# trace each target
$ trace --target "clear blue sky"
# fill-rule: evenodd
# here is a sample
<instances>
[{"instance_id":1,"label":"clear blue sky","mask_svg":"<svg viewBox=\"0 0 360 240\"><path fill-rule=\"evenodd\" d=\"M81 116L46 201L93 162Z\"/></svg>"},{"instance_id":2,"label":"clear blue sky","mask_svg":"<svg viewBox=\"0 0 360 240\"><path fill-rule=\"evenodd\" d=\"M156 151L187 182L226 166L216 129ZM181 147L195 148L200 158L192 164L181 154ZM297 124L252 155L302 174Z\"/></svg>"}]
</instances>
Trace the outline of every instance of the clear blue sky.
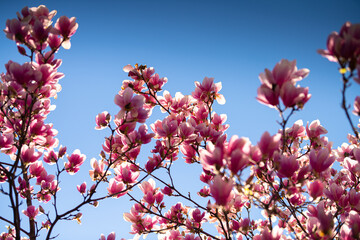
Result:
<instances>
[{"instance_id":1,"label":"clear blue sky","mask_svg":"<svg viewBox=\"0 0 360 240\"><path fill-rule=\"evenodd\" d=\"M310 75L299 84L309 87L312 97L302 112L291 118L290 123L302 118L305 124L318 118L328 130L330 139L337 146L346 140L346 136L350 129L340 108L340 91L341 83L336 64L329 62L316 53L316 49L325 48L327 36L333 31L339 31L344 21L360 22L360 2L356 0L337 1L333 0L299 0L215 1L196 1L192 0L172 1L123 1L119 0L85 1L78 0L48 1L0 0L0 25L5 28L6 19L16 17L16 12L26 5L30 7L44 4L51 10L56 9L58 13L55 19L63 15L76 17L80 27L72 40L72 48L68 51L62 49L58 57L63 59L63 64L59 70L67 75L61 80L62 90L53 102L58 107L48 119L59 132L60 143L67 146L70 153L77 148L87 155L87 160L80 173L63 181L62 194L72 196L63 198L65 208L80 200L74 189L66 190L67 186L72 186L73 182L80 184L84 180L90 183L87 173L90 167L90 158L98 157L104 137L110 132L94 130L94 121L96 114L105 110L115 115L119 109L113 102L114 96L120 89L122 81L128 78L121 68L126 65L138 63L153 66L160 75L168 77L169 81L164 87L172 94L178 91L189 95L194 90L194 81L201 81L205 76L213 77L223 85L222 93L227 101L225 105L215 107L215 112L227 114L230 128L227 132L230 136L234 134L248 137L255 144L266 129L273 135L277 130L278 113L255 101L257 88L261 85L257 76L266 68L273 68L275 64L283 58L291 60L296 59L299 68L310 68ZM122 199L103 201L97 209L86 208L84 212L83 223L80 227L74 222L59 225L55 232L62 232L59 239L97 239L100 234L115 231L118 236L129 238L129 224L123 221L122 213L130 207L126 196ZM4 33L0 38L0 72L5 71L4 64L10 60L22 62L27 59L18 56L14 42L7 40ZM360 87L354 83L347 98L352 103ZM186 166L179 162L179 171L176 179L189 178L184 171ZM162 117L157 112L152 120ZM191 180L181 184L185 188ZM147 159L146 153L142 156Z\"/></svg>"}]
</instances>

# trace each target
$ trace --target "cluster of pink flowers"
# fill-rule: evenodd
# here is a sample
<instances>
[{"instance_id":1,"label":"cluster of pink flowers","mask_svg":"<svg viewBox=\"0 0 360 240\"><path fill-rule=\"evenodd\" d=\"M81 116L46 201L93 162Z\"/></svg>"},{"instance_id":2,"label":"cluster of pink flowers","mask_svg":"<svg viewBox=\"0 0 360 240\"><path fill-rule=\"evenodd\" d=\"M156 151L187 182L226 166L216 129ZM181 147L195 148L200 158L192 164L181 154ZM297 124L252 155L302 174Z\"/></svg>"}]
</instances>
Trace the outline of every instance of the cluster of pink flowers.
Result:
<instances>
[{"instance_id":1,"label":"cluster of pink flowers","mask_svg":"<svg viewBox=\"0 0 360 240\"><path fill-rule=\"evenodd\" d=\"M0 162L1 182L10 182L10 186L3 190L11 199L9 203L13 212L14 219L7 222L11 224L9 232L1 235L0 239L20 239L20 235L25 235L27 239L34 239L39 236L42 229L52 229L52 223L61 219L50 219L50 214L43 214L43 222L36 217L41 213L45 213L42 203L46 204L55 198L57 193L60 189L58 180L61 173L65 171L71 174L76 173L85 159L79 150L75 151L62 166L59 162L66 154L66 147L60 147L58 152L54 151L60 143L56 138L57 133L52 124L45 123L47 116L55 108L51 103L51 98L56 97L61 88L59 81L65 74L58 72L62 60L54 58L61 46L70 49L70 39L77 29L78 25L75 18L61 17L52 25L56 11L49 11L44 5L32 8L24 7L16 18L7 21L5 31L7 38L16 42L19 53L30 60L22 64L10 61L5 65L6 73L1 73L0 92L0 148L2 153L9 155L9 161L4 160ZM28 220L29 231L24 231L20 224L25 215ZM44 161L47 165L56 165L55 174L48 174L49 168L43 165ZM21 205L23 197L25 204Z\"/></svg>"},{"instance_id":2,"label":"cluster of pink flowers","mask_svg":"<svg viewBox=\"0 0 360 240\"><path fill-rule=\"evenodd\" d=\"M354 133L348 135L349 142L336 149L326 136L327 132L318 119L305 125L300 119L289 127L289 118L297 111L302 109L311 96L306 89L296 84L308 75L309 69L297 69L295 61L281 60L272 71L266 69L260 76L261 85L258 90L258 101L278 111L281 117L279 132L272 134L265 131L257 143L251 143L247 137L227 136L226 115L214 112L213 103L225 104L225 99L220 92L222 85L207 77L201 82L195 82L195 89L189 96L178 93L172 96L168 91L161 92L168 79L159 77L154 68L143 65L125 66L124 70L131 79L123 81L121 89L113 100L119 108L118 113L113 115L105 111L95 116L95 130L107 129L111 132L103 144L99 159L90 159L89 179L93 182L89 186L84 182L76 186L81 200L62 214L58 208L57 193L60 189L60 177L64 174L72 175L78 172L87 158L77 149L70 155L66 154L67 148L59 145L53 125L44 123L52 108L50 98L56 96L60 89L59 80L64 75L56 71L62 62L54 57L60 47L70 48L70 39L78 28L75 18L60 17L52 27L52 20L55 14L42 5L36 8L23 8L17 19L7 20L5 32L7 37L16 42L20 53L31 60L22 64L10 61L5 65L7 73L1 75L0 150L9 156L9 161L0 161L0 183L8 183L8 187L2 188L2 192L9 196L13 219L0 218L10 225L9 230L0 234L0 239L38 239L44 231L47 239L52 239L54 227L59 220L75 220L80 223L82 215L81 210L83 206L89 204L96 207L102 199L128 196L134 203L130 211L124 214L124 220L131 223L131 233L137 238L143 235L156 233L159 240L174 240L291 239L339 239L354 240L360 237L360 153L359 126L353 126L344 99L343 106ZM348 83L359 67L359 25L346 23L339 33L331 34L328 41L328 49L320 52L328 58L339 62L344 83L343 100ZM180 155L190 167L199 167L202 186L195 194L182 192L172 174ZM152 123L149 130L146 123L156 106L167 116ZM138 157L144 144L150 144L154 138L151 154L146 161ZM353 114L360 115L360 98L356 97ZM102 234L99 240L115 240L113 232L106 236ZM25 216L29 223L25 227L21 220ZM23 198L26 204L21 205L19 198ZM55 168L54 174L49 174L51 167ZM52 201L53 209L45 204ZM108 191L96 191L101 187Z\"/></svg>"},{"instance_id":3,"label":"cluster of pink flowers","mask_svg":"<svg viewBox=\"0 0 360 240\"><path fill-rule=\"evenodd\" d=\"M279 99L281 99L283 104L285 108L292 108L296 107L301 109L311 96L308 92L308 88L304 88L296 85L296 83L306 77L309 73L309 69L302 69L298 70L296 66L296 61L289 61L284 59L277 63L272 71L265 69L265 72L260 74L259 78L262 84L258 89L258 93L257 100L261 103L271 107L275 107L281 109L280 103Z\"/></svg>"}]
</instances>

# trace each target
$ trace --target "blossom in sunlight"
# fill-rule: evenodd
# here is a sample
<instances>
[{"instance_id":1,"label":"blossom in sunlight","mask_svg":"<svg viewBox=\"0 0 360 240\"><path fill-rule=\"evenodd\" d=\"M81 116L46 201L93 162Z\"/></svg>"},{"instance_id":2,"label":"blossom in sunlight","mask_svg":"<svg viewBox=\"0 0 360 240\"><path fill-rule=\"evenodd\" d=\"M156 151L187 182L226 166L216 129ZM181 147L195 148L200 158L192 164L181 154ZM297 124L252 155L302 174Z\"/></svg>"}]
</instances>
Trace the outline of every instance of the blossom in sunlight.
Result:
<instances>
[{"instance_id":1,"label":"blossom in sunlight","mask_svg":"<svg viewBox=\"0 0 360 240\"><path fill-rule=\"evenodd\" d=\"M86 186L87 188L86 182L82 183L81 185L77 185L77 190L82 194L84 194L86 191Z\"/></svg>"},{"instance_id":2,"label":"blossom in sunlight","mask_svg":"<svg viewBox=\"0 0 360 240\"><path fill-rule=\"evenodd\" d=\"M272 136L271 136L269 132L266 131L261 137L260 142L258 142L259 149L260 149L262 154L271 157L274 153L275 151L279 149L281 142L281 134L276 134Z\"/></svg>"},{"instance_id":3,"label":"blossom in sunlight","mask_svg":"<svg viewBox=\"0 0 360 240\"><path fill-rule=\"evenodd\" d=\"M310 164L312 168L313 169L319 173L326 170L327 169L333 164L335 160L335 156L330 156L329 150L325 148L323 148L317 152L316 150L312 149L310 152L310 157L309 155L310 160Z\"/></svg>"},{"instance_id":4,"label":"blossom in sunlight","mask_svg":"<svg viewBox=\"0 0 360 240\"><path fill-rule=\"evenodd\" d=\"M109 180L109 187L107 188L109 195L113 197L114 198L118 198L126 194L125 187L124 183L118 182L113 178Z\"/></svg>"},{"instance_id":5,"label":"blossom in sunlight","mask_svg":"<svg viewBox=\"0 0 360 240\"><path fill-rule=\"evenodd\" d=\"M68 160L69 161L65 163L65 170L70 174L74 174L80 170L80 167L84 162L86 158L87 157L83 154L81 154L80 150L76 149L70 156L67 156Z\"/></svg>"},{"instance_id":6,"label":"blossom in sunlight","mask_svg":"<svg viewBox=\"0 0 360 240\"><path fill-rule=\"evenodd\" d=\"M22 145L24 146L21 149L21 159L25 164L29 164L34 162L38 160L41 156L42 155L41 152L37 152L36 153L35 148L30 147L26 145Z\"/></svg>"},{"instance_id":7,"label":"blossom in sunlight","mask_svg":"<svg viewBox=\"0 0 360 240\"><path fill-rule=\"evenodd\" d=\"M211 78L205 77L202 83L196 81L195 84L196 87L194 92L192 92L192 96L199 101L202 101L206 103L216 100L219 104L225 104L225 99L223 95L218 93L221 90L222 86L221 82L215 83L214 82L214 78Z\"/></svg>"},{"instance_id":8,"label":"blossom in sunlight","mask_svg":"<svg viewBox=\"0 0 360 240\"><path fill-rule=\"evenodd\" d=\"M234 184L232 180L227 180L218 175L216 175L213 180L209 185L210 185L210 191L211 195L215 200L217 205L226 206L229 201L230 203L230 201L232 197L231 192L233 188Z\"/></svg>"},{"instance_id":9,"label":"blossom in sunlight","mask_svg":"<svg viewBox=\"0 0 360 240\"><path fill-rule=\"evenodd\" d=\"M100 113L97 115L95 121L96 119L96 125L95 129L98 130L99 130L103 129L107 127L111 120L111 116L107 111L103 111L105 112Z\"/></svg>"},{"instance_id":10,"label":"blossom in sunlight","mask_svg":"<svg viewBox=\"0 0 360 240\"><path fill-rule=\"evenodd\" d=\"M301 109L310 98L312 94L308 94L308 88L304 88L296 85L296 83L304 78L309 74L309 70L305 68L298 70L296 66L296 60L290 61L283 59L276 64L272 71L265 69L265 71L259 75L259 77L261 84L257 91L257 100L261 103L270 107L278 107L279 103L280 103L279 99L280 97L285 107L288 108L296 106Z\"/></svg>"},{"instance_id":11,"label":"blossom in sunlight","mask_svg":"<svg viewBox=\"0 0 360 240\"><path fill-rule=\"evenodd\" d=\"M34 206L31 206L27 207L27 209L23 211L24 214L32 220L35 219L35 218L38 214L39 213L39 209Z\"/></svg>"},{"instance_id":12,"label":"blossom in sunlight","mask_svg":"<svg viewBox=\"0 0 360 240\"><path fill-rule=\"evenodd\" d=\"M76 18L74 17L69 18L66 16L61 16L57 21L55 24L55 29L56 29L58 34L62 35L64 38L68 38L75 34L76 31L78 27L78 23L76 23Z\"/></svg>"}]
</instances>

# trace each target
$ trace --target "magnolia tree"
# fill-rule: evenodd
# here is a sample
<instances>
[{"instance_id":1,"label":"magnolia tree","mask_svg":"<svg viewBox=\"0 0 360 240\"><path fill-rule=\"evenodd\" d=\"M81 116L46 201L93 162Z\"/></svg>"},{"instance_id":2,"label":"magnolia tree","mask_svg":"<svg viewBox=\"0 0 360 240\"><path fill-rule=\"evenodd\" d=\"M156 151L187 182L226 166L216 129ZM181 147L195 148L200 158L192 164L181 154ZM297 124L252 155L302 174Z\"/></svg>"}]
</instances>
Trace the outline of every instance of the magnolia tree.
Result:
<instances>
[{"instance_id":1,"label":"magnolia tree","mask_svg":"<svg viewBox=\"0 0 360 240\"><path fill-rule=\"evenodd\" d=\"M289 125L290 117L303 108L311 96L307 89L297 84L308 75L309 69L297 69L295 61L281 60L272 70L266 69L259 76L261 82L256 100L280 113L280 129L275 135L265 132L257 143L251 143L248 138L235 136L229 137L224 133L227 129L226 116L215 113L212 107L216 100L221 105L226 99L219 93L222 83L215 83L213 78L206 78L201 82L195 82L195 89L191 95L171 94L165 91L160 95L167 78L158 77L153 68L143 65L125 66L124 70L131 79L124 81L114 101L120 110L114 115L104 111L96 116L96 129L106 129L110 132L102 146L101 158L91 160L90 184L82 183L64 187L77 187L81 200L73 203L73 207L63 212L59 209L58 192L61 188L60 179L77 173L85 160L85 156L78 150L68 154L66 148L59 145L53 125L45 122L48 115L52 110L51 98L56 97L61 88L58 82L64 75L57 71L62 61L55 57L60 48L70 49L70 39L78 27L75 18L61 17L52 25L55 10L51 12L44 6L23 8L16 18L7 21L5 31L7 38L16 42L20 54L28 58L28 62L21 64L11 61L5 64L6 73L1 75L0 96L0 146L2 154L0 162L1 201L9 203L8 214L0 217L7 230L0 235L0 239L54 239L57 235L56 226L59 221L70 220L80 220L82 208L86 205L96 206L107 198L128 197L134 204L123 218L132 224L130 232L137 237L155 232L160 240L251 239L360 239L360 155L359 126L353 122L345 93L352 81L360 83L360 24L345 23L339 32L330 33L327 44L327 50L319 50L320 54L330 60L338 63L343 82L342 97L342 107L352 130L348 137L348 142L335 149L325 135L327 131L318 120L304 126L301 120ZM175 187L172 173L175 161L182 161L182 157L189 166L203 169L199 178L204 187L195 193L183 192ZM154 108L160 108L164 115L163 119L150 124L151 131L145 124ZM142 145L152 143L152 155L146 160L138 158ZM360 116L360 95L355 100L353 113ZM115 232L105 236L101 234L100 239L115 240ZM106 195L99 189L106 189Z\"/></svg>"}]
</instances>

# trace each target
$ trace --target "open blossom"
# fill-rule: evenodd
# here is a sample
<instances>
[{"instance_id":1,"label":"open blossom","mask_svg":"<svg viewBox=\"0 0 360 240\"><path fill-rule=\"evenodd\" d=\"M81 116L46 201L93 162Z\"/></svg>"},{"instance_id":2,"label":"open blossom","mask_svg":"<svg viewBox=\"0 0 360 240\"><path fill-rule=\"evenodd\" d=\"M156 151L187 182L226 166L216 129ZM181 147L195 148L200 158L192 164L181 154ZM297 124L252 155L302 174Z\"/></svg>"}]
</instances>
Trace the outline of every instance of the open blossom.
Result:
<instances>
[{"instance_id":1,"label":"open blossom","mask_svg":"<svg viewBox=\"0 0 360 240\"><path fill-rule=\"evenodd\" d=\"M318 53L325 57L330 61L336 62L340 60L341 61L350 61L357 58L360 53L360 24L353 24L347 21L342 27L339 33L337 32L332 32L329 36L327 40L327 50L318 50Z\"/></svg>"},{"instance_id":2,"label":"open blossom","mask_svg":"<svg viewBox=\"0 0 360 240\"><path fill-rule=\"evenodd\" d=\"M208 143L206 151L205 149L201 149L200 152L200 161L204 169L209 170L215 169L219 169L225 164L224 155L224 151L223 147L218 145L213 145L212 143Z\"/></svg>"},{"instance_id":3,"label":"open blossom","mask_svg":"<svg viewBox=\"0 0 360 240\"><path fill-rule=\"evenodd\" d=\"M306 131L304 126L303 125L303 121L301 120L299 120L295 122L291 128L287 128L285 131L288 136L294 139L301 137L304 137L306 135Z\"/></svg>"},{"instance_id":4,"label":"open blossom","mask_svg":"<svg viewBox=\"0 0 360 240\"><path fill-rule=\"evenodd\" d=\"M296 60L290 61L286 59L282 59L281 61L276 64L272 71L268 70L270 69L265 69L265 73L261 73L259 76L260 82L268 86L277 85L281 88L285 82L290 82L294 83L301 80L306 77L309 73L309 69L302 69L298 70L296 66Z\"/></svg>"},{"instance_id":5,"label":"open blossom","mask_svg":"<svg viewBox=\"0 0 360 240\"><path fill-rule=\"evenodd\" d=\"M320 125L320 121L318 120L313 120L310 125L307 122L306 129L306 130L308 138L312 139L313 138L317 138L324 134L328 133L328 132L324 127Z\"/></svg>"},{"instance_id":6,"label":"open blossom","mask_svg":"<svg viewBox=\"0 0 360 240\"><path fill-rule=\"evenodd\" d=\"M334 224L334 219L332 214L326 210L324 201L321 201L316 207L312 205L309 205L307 209L308 209L309 213L308 212L309 219L307 222L307 229L310 234L314 236L322 236L330 236L332 235L332 231Z\"/></svg>"},{"instance_id":7,"label":"open blossom","mask_svg":"<svg viewBox=\"0 0 360 240\"><path fill-rule=\"evenodd\" d=\"M79 171L80 167L83 163L85 161L86 157L84 154L81 154L80 150L76 149L70 156L67 156L68 160L69 161L65 163L65 169L68 173L73 174L74 174Z\"/></svg>"},{"instance_id":8,"label":"open blossom","mask_svg":"<svg viewBox=\"0 0 360 240\"><path fill-rule=\"evenodd\" d=\"M144 123L151 113L151 109L145 109L144 106L145 101L145 97L141 95L137 95L133 97L134 91L130 88L128 87L123 90L119 91L119 93L115 96L114 100L115 104L119 106L121 108L119 112L116 116L116 119L122 119L125 117L130 122L135 122Z\"/></svg>"},{"instance_id":9,"label":"open blossom","mask_svg":"<svg viewBox=\"0 0 360 240\"><path fill-rule=\"evenodd\" d=\"M76 23L76 19L75 17L69 18L65 16L63 16L59 18L55 24L55 29L57 29L62 36L66 38L71 37L76 31L78 27L78 24Z\"/></svg>"},{"instance_id":10,"label":"open blossom","mask_svg":"<svg viewBox=\"0 0 360 240\"><path fill-rule=\"evenodd\" d=\"M125 185L123 183L119 182L117 182L113 177L109 182L109 187L107 188L109 195L110 195L114 198L120 198L118 197L122 196L126 194L125 188Z\"/></svg>"},{"instance_id":11,"label":"open blossom","mask_svg":"<svg viewBox=\"0 0 360 240\"><path fill-rule=\"evenodd\" d=\"M30 165L29 170L29 171L32 176L36 177L40 176L43 171L45 171L45 169L42 164L42 161L38 161L34 162L34 163Z\"/></svg>"},{"instance_id":12,"label":"open blossom","mask_svg":"<svg viewBox=\"0 0 360 240\"><path fill-rule=\"evenodd\" d=\"M342 196L344 192L344 191L343 187L335 183L331 183L331 186L330 184L329 189L325 189L324 192L324 193L328 199L332 200L336 202L339 201Z\"/></svg>"},{"instance_id":13,"label":"open blossom","mask_svg":"<svg viewBox=\"0 0 360 240\"><path fill-rule=\"evenodd\" d=\"M221 90L222 86L221 82L217 83L214 83L214 78L211 78L205 77L202 83L196 81L195 84L196 87L194 93L193 91L192 96L196 99L200 101L200 100L206 103L216 100L220 104L225 104L225 99L223 95L218 93Z\"/></svg>"},{"instance_id":14,"label":"open blossom","mask_svg":"<svg viewBox=\"0 0 360 240\"><path fill-rule=\"evenodd\" d=\"M16 151L16 147L14 145L13 147L14 141L14 137L12 133L4 133L0 135L0 150L5 153L13 153L11 152Z\"/></svg>"},{"instance_id":15,"label":"open blossom","mask_svg":"<svg viewBox=\"0 0 360 240\"><path fill-rule=\"evenodd\" d=\"M300 109L309 100L311 95L308 92L308 88L303 88L295 85L299 81L306 77L309 73L309 69L302 69L298 70L296 66L296 60L290 61L283 59L278 63L277 63L272 71L265 69L265 72L260 74L259 78L262 83L258 90L257 100L261 103L266 105L270 107L274 107L278 106L280 97L285 107L294 107L296 104Z\"/></svg>"},{"instance_id":16,"label":"open blossom","mask_svg":"<svg viewBox=\"0 0 360 240\"><path fill-rule=\"evenodd\" d=\"M160 138L163 137L169 137L177 133L178 126L178 122L177 119L172 119L171 116L166 118L162 121L158 120L153 124L150 125L151 129L158 135L156 136ZM183 127L182 129L184 130L185 128Z\"/></svg>"},{"instance_id":17,"label":"open blossom","mask_svg":"<svg viewBox=\"0 0 360 240\"><path fill-rule=\"evenodd\" d=\"M115 169L116 175L115 179L120 182L123 182L127 184L135 183L137 178L138 178L140 173L133 164L124 162L126 163L123 163Z\"/></svg>"},{"instance_id":18,"label":"open blossom","mask_svg":"<svg viewBox=\"0 0 360 240\"><path fill-rule=\"evenodd\" d=\"M261 238L257 237L253 239L258 240L279 240L281 237L283 231L282 227L281 229L278 225L271 230L273 231L269 231L269 229L267 228L264 229L261 234Z\"/></svg>"},{"instance_id":19,"label":"open blossom","mask_svg":"<svg viewBox=\"0 0 360 240\"><path fill-rule=\"evenodd\" d=\"M21 150L21 160L26 164L32 163L36 161L40 158L41 154L40 152L36 152L35 149L26 145L24 145Z\"/></svg>"},{"instance_id":20,"label":"open blossom","mask_svg":"<svg viewBox=\"0 0 360 240\"><path fill-rule=\"evenodd\" d=\"M96 125L95 129L98 130L105 128L106 128L111 120L111 116L107 111L103 111L105 112L99 113L96 117Z\"/></svg>"},{"instance_id":21,"label":"open blossom","mask_svg":"<svg viewBox=\"0 0 360 240\"><path fill-rule=\"evenodd\" d=\"M4 31L6 33L6 37L12 40L23 42L28 34L30 29L29 26L22 22L17 19L8 19L6 22L6 27Z\"/></svg>"},{"instance_id":22,"label":"open blossom","mask_svg":"<svg viewBox=\"0 0 360 240\"><path fill-rule=\"evenodd\" d=\"M290 82L286 82L283 86L280 91L280 96L286 108L287 107L294 107L295 105L299 107L300 108L302 108L306 102L310 99L311 95L312 94L308 94L308 88L304 88L299 86L295 86Z\"/></svg>"},{"instance_id":23,"label":"open blossom","mask_svg":"<svg viewBox=\"0 0 360 240\"><path fill-rule=\"evenodd\" d=\"M102 160L97 161L95 158L92 158L90 162L91 166L93 170L89 170L89 174L93 181L98 180L100 180L104 175L104 164Z\"/></svg>"}]
</instances>

